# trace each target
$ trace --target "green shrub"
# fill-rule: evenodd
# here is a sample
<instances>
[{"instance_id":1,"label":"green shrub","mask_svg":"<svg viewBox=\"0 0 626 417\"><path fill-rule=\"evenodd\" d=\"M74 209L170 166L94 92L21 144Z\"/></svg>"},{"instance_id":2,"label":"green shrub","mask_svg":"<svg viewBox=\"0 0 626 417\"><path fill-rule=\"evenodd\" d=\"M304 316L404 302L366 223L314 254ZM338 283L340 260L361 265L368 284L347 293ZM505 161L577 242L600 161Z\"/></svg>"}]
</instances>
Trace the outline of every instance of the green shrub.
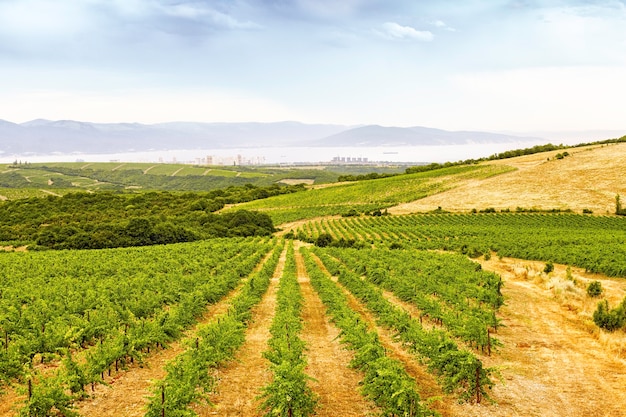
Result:
<instances>
[{"instance_id":1,"label":"green shrub","mask_svg":"<svg viewBox=\"0 0 626 417\"><path fill-rule=\"evenodd\" d=\"M598 281L592 281L587 287L587 294L591 297L596 298L594 297L599 297L602 293L603 291L601 283Z\"/></svg>"},{"instance_id":2,"label":"green shrub","mask_svg":"<svg viewBox=\"0 0 626 417\"><path fill-rule=\"evenodd\" d=\"M599 302L596 310L593 314L593 322L601 328L611 332L623 328L626 324L626 297L616 309L610 309L607 299Z\"/></svg>"},{"instance_id":3,"label":"green shrub","mask_svg":"<svg viewBox=\"0 0 626 417\"><path fill-rule=\"evenodd\" d=\"M333 242L333 238L330 234L326 233L323 233L319 235L315 241L315 245L319 247L325 247L329 245Z\"/></svg>"},{"instance_id":4,"label":"green shrub","mask_svg":"<svg viewBox=\"0 0 626 417\"><path fill-rule=\"evenodd\" d=\"M544 268L543 272L547 274L554 271L554 264L550 261L548 262L547 262Z\"/></svg>"}]
</instances>

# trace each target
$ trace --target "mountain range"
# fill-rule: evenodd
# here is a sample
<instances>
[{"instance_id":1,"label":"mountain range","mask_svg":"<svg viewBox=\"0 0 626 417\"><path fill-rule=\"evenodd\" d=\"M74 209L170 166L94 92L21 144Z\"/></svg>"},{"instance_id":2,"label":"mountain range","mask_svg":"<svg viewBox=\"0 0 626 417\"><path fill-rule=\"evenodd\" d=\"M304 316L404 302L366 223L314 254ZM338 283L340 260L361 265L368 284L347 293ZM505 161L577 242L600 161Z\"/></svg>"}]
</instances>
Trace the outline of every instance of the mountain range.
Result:
<instances>
[{"instance_id":1,"label":"mountain range","mask_svg":"<svg viewBox=\"0 0 626 417\"><path fill-rule=\"evenodd\" d=\"M60 153L84 153L88 154L134 152L155 150L188 149L216 149L270 147L348 147L450 145L492 143L509 143L541 140L536 138L484 132L452 131L422 127L387 127L375 125L355 126L324 124L307 124L296 122L256 123L211 123L177 122L153 124L125 123L96 123L66 120L53 121L39 119L19 124L0 120L0 155L40 155Z\"/></svg>"}]
</instances>

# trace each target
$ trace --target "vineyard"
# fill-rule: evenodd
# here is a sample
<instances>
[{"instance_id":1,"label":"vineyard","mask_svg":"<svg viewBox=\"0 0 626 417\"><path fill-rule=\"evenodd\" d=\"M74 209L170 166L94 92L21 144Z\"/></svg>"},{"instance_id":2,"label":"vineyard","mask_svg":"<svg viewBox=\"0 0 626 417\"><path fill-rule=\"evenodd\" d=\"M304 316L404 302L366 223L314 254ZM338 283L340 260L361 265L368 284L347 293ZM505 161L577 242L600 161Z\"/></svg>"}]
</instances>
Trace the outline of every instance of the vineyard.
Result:
<instances>
[{"instance_id":1,"label":"vineyard","mask_svg":"<svg viewBox=\"0 0 626 417\"><path fill-rule=\"evenodd\" d=\"M263 194L260 187L228 188L237 204L216 215L210 202L225 195L203 193L89 194L3 202L5 251L0 252L0 417L97 416L159 417L216 416L549 416L623 416L626 397L626 217L554 210L479 210L451 213L442 208L398 216L393 206L456 192L469 184L480 184L525 170L523 163L513 161L510 165L462 165L286 193L273 184L264 190L274 196L246 197L246 193ZM162 236L160 223L195 229L197 240L171 244L155 240L140 246L85 250L52 250L41 245L14 252L12 245L29 244L28 236L55 228L61 234L81 215L91 222L76 220L90 234L103 226L103 219L120 225L114 235L139 237L135 225L145 226L146 236ZM206 232L217 227L217 218L231 219L240 208L259 210L263 215L246 217L252 223L267 222L267 233L216 238ZM164 167L142 166L159 175L173 175ZM178 174L191 177L199 173L192 169ZM44 187L43 176L28 178ZM80 210L82 200L92 209ZM58 168L82 169L72 164ZM232 232L234 223L221 228Z\"/></svg>"},{"instance_id":2,"label":"vineyard","mask_svg":"<svg viewBox=\"0 0 626 417\"><path fill-rule=\"evenodd\" d=\"M228 390L247 394L236 415L327 415L340 404L355 406L343 415L448 416L495 411L504 385L498 362L508 347L510 319L505 313L507 284L502 275L491 272L468 256L490 259L492 251L527 259L535 258L576 265L599 258L598 271L617 276L622 272L608 267L624 263L615 257L626 232L622 219L571 215L491 214L437 215L331 219L309 222L294 232L301 240L315 242L322 236L330 236L324 247L276 238L232 238L163 246L87 251L5 253L0 259L2 301L0 365L5 408L0 410L2 416L95 415L118 415L110 401L135 373L151 371L152 379L134 384L132 396L126 392L124 416L206 416L234 410L221 384L228 384ZM356 384L336 398L338 389L323 389L330 377ZM248 362L258 368L259 378L228 377L239 366L245 370ZM251 340L256 325L266 328L260 340ZM612 247L611 257L602 248L585 235ZM324 369L334 369L331 375L314 369L325 359ZM331 358L316 351L330 348L335 352ZM314 320L323 332L310 327ZM575 257L586 250L585 259ZM521 230L536 230L526 236ZM263 347L250 349L251 342ZM510 254L511 246L521 251Z\"/></svg>"},{"instance_id":3,"label":"vineyard","mask_svg":"<svg viewBox=\"0 0 626 417\"><path fill-rule=\"evenodd\" d=\"M592 216L565 213L559 214L506 213L490 214L438 214L330 219L308 222L293 232L301 239L313 242L325 233L338 241L361 241L368 244L392 248L410 248L424 250L440 250L453 251L468 255L474 258L492 252L505 256L533 260L550 261L584 268L589 271L616 277L626 277L626 220L620 217Z\"/></svg>"}]
</instances>

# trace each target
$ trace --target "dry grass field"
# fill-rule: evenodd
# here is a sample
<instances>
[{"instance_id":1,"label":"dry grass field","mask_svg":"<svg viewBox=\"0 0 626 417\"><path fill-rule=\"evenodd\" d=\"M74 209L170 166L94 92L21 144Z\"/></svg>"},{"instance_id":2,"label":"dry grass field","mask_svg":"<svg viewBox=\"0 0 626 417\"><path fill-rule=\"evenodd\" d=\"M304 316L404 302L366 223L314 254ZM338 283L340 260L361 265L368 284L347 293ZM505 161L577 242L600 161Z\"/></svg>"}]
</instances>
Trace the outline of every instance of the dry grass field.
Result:
<instances>
[{"instance_id":1,"label":"dry grass field","mask_svg":"<svg viewBox=\"0 0 626 417\"><path fill-rule=\"evenodd\" d=\"M453 189L389 209L391 214L403 214L433 210L439 207L449 211L469 211L475 208L479 210L492 207L498 210L505 209L514 210L518 207L545 209L570 209L576 212L588 209L597 214L613 213L615 208L615 197L617 193L626 194L626 143L568 149L570 156L557 160L553 157L562 150L490 162L489 163L515 167L517 170L486 179L461 180Z\"/></svg>"}]
</instances>

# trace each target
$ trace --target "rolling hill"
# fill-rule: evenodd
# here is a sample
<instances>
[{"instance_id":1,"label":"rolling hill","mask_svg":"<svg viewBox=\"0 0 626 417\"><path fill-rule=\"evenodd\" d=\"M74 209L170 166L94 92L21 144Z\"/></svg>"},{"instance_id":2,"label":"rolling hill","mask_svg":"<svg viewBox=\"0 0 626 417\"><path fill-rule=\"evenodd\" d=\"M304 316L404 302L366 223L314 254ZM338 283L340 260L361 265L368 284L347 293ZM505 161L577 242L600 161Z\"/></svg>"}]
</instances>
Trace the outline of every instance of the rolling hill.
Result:
<instances>
[{"instance_id":1,"label":"rolling hill","mask_svg":"<svg viewBox=\"0 0 626 417\"><path fill-rule=\"evenodd\" d=\"M610 214L615 212L615 194L626 194L626 144L609 145L569 149L570 156L558 160L554 156L560 152L555 151L491 162L486 164L512 166L515 170L496 177L459 182L453 189L409 203L396 206L390 212L396 214L427 211L442 207L446 210L455 211L467 211L492 207L498 210L507 209L514 210L518 207L528 208L572 210L578 212L587 209L599 214Z\"/></svg>"},{"instance_id":2,"label":"rolling hill","mask_svg":"<svg viewBox=\"0 0 626 417\"><path fill-rule=\"evenodd\" d=\"M567 157L558 160L555 156L563 151L555 151L488 162L470 166L473 171L455 169L443 170L351 183L336 184L330 187L312 189L303 194L277 197L243 204L241 207L268 211L278 223L288 222L315 216L344 214L353 208L361 212L377 209L387 209L390 214L404 214L436 210L459 211L483 210L489 208L514 211L518 208L544 210L570 210L581 213L585 208L597 214L609 214L615 211L615 194L626 194L626 143L607 145L598 145L570 149Z\"/></svg>"}]
</instances>

